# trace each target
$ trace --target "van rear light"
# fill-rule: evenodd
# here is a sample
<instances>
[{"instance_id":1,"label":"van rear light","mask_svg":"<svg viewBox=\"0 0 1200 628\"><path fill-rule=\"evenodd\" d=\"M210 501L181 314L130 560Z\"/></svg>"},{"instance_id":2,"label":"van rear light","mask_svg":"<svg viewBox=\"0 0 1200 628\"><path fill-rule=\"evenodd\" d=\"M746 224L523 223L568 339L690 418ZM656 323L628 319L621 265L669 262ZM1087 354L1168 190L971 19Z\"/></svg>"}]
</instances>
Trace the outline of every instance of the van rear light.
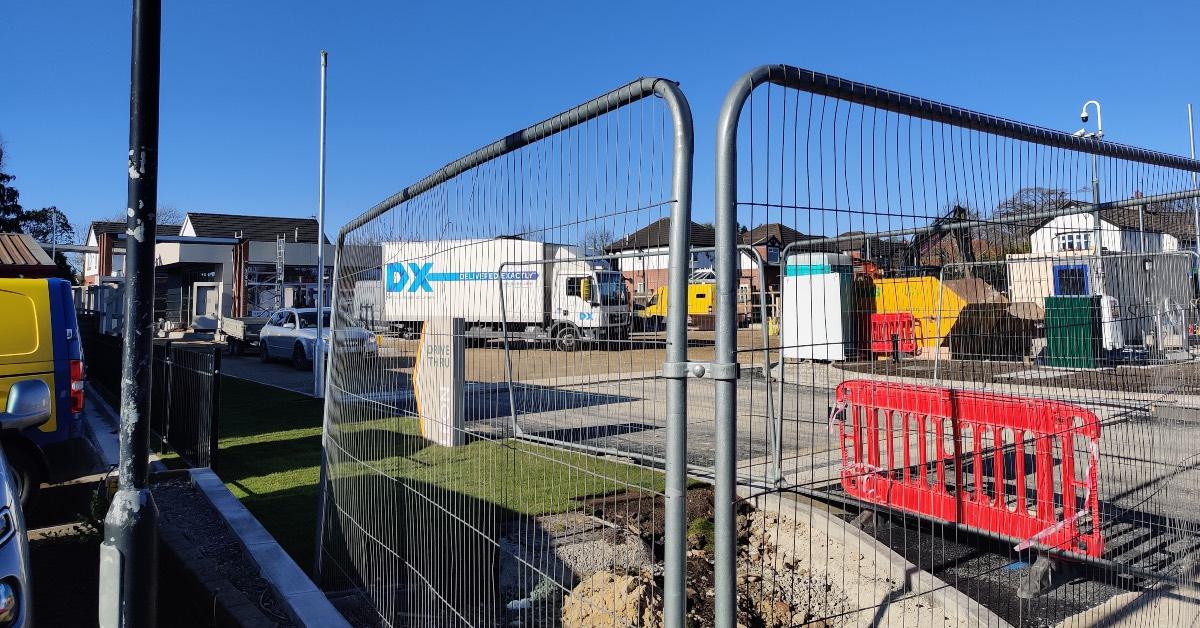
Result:
<instances>
[{"instance_id":1,"label":"van rear light","mask_svg":"<svg viewBox=\"0 0 1200 628\"><path fill-rule=\"evenodd\" d=\"M71 413L77 413L82 412L84 408L85 395L84 388L84 368L82 360L72 360L69 362L70 382L71 406Z\"/></svg>"}]
</instances>

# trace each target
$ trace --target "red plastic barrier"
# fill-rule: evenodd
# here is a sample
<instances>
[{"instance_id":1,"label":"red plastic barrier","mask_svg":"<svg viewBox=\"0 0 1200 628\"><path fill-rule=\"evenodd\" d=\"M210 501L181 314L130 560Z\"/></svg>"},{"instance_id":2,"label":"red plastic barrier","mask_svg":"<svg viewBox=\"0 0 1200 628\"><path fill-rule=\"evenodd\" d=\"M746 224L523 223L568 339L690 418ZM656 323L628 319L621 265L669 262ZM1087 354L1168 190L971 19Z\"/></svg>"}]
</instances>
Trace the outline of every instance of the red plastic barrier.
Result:
<instances>
[{"instance_id":1,"label":"red plastic barrier","mask_svg":"<svg viewBox=\"0 0 1200 628\"><path fill-rule=\"evenodd\" d=\"M899 344L899 349L902 353L915 354L919 353L916 332L916 322L914 316L910 313L873 313L869 315L870 337L870 348L873 353L887 354L893 351L892 335L898 336Z\"/></svg>"},{"instance_id":2,"label":"red plastic barrier","mask_svg":"<svg viewBox=\"0 0 1200 628\"><path fill-rule=\"evenodd\" d=\"M1018 550L1034 545L1099 557L1103 551L1097 488L1100 424L1094 413L1072 404L1037 399L877 381L855 380L839 384L833 419L838 421L843 466L840 475L845 491L858 499L947 523L963 525L1019 541Z\"/></svg>"}]
</instances>

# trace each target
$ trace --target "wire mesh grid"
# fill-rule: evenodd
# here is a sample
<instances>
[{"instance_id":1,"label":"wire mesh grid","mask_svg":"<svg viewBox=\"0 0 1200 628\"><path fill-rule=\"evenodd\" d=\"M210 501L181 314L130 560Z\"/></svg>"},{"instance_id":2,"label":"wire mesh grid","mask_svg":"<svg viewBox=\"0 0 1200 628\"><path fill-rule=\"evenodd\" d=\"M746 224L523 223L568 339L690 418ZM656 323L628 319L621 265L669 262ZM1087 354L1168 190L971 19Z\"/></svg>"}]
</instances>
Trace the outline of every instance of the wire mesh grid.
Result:
<instances>
[{"instance_id":1,"label":"wire mesh grid","mask_svg":"<svg viewBox=\"0 0 1200 628\"><path fill-rule=\"evenodd\" d=\"M737 620L836 625L1045 625L1113 619L1111 601L1191 583L1200 515L1192 506L1200 489L1196 341L1196 162L1118 145L1081 132L1071 136L786 66L768 66L749 74L733 92L747 97L722 148L731 156L737 245L755 247L768 262L766 276L743 254L721 290L769 303L771 336L743 327L735 336L738 361L767 353L769 367L745 369L735 388L737 484L755 498L737 511L737 547L730 550Z\"/></svg>"},{"instance_id":2,"label":"wire mesh grid","mask_svg":"<svg viewBox=\"0 0 1200 628\"><path fill-rule=\"evenodd\" d=\"M155 344L152 358L153 380L151 394L151 434L160 455L171 449L188 466L217 468L219 455L216 438L219 431L220 382L220 349L215 347L176 346L169 342Z\"/></svg>"},{"instance_id":3,"label":"wire mesh grid","mask_svg":"<svg viewBox=\"0 0 1200 628\"><path fill-rule=\"evenodd\" d=\"M662 95L665 81L645 78L471 154L377 206L345 229L338 243L325 438L326 472L319 566L325 588L356 590L368 613L384 625L639 624L663 610L667 385L660 375L669 349L658 306L646 304L667 282L671 218L690 182L690 114L682 117ZM621 586L642 596L638 610L605 601ZM365 326L375 334L373 343L355 344Z\"/></svg>"}]
</instances>

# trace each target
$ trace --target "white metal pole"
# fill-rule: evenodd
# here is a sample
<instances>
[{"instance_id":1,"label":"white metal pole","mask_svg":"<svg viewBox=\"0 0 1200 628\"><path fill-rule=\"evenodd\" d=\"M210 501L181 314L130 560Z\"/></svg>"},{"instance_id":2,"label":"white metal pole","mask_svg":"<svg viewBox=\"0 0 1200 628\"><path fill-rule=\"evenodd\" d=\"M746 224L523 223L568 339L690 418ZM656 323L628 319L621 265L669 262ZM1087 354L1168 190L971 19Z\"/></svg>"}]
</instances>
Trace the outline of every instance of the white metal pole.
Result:
<instances>
[{"instance_id":1,"label":"white metal pole","mask_svg":"<svg viewBox=\"0 0 1200 628\"><path fill-rule=\"evenodd\" d=\"M317 337L314 352L314 396L320 398L324 396L325 358L325 348L323 340L323 312L325 300L324 269L324 244L325 185L326 165L326 103L327 81L327 52L322 50L320 54L320 112L319 135L319 164L318 203L317 271L318 277L317 302Z\"/></svg>"},{"instance_id":2,"label":"white metal pole","mask_svg":"<svg viewBox=\"0 0 1200 628\"><path fill-rule=\"evenodd\" d=\"M1196 232L1195 248L1198 256L1200 253L1200 205L1194 197L1191 201L1193 208L1194 217ZM1190 102L1187 106L1188 113L1189 129L1190 153L1191 159L1196 160L1195 140L1192 109ZM1197 173L1192 172L1192 181L1193 189L1197 189Z\"/></svg>"}]
</instances>

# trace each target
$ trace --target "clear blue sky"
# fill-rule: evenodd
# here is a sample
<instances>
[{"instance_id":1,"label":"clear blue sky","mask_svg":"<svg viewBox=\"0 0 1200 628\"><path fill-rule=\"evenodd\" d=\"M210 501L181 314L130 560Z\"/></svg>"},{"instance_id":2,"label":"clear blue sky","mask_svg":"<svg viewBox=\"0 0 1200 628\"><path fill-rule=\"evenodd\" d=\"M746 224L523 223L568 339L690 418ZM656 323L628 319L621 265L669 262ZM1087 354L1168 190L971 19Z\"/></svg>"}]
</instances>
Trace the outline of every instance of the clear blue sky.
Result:
<instances>
[{"instance_id":1,"label":"clear blue sky","mask_svg":"<svg viewBox=\"0 0 1200 628\"><path fill-rule=\"evenodd\" d=\"M697 219L711 218L713 134L717 109L732 80L761 63L788 63L1070 132L1079 126L1078 108L1088 97L1102 100L1107 139L1179 154L1188 152L1186 102L1200 102L1194 25L1200 11L1193 2L775 2L438 2L241 2L171 2L164 6L160 202L186 210L304 216L316 214L318 51L330 50L328 233L386 196L476 147L639 76L656 75L679 80L693 107L697 139L695 203ZM125 157L127 149L130 6L121 2L8 2L0 12L0 134L25 207L58 206L77 224L120 213L125 205Z\"/></svg>"}]
</instances>

